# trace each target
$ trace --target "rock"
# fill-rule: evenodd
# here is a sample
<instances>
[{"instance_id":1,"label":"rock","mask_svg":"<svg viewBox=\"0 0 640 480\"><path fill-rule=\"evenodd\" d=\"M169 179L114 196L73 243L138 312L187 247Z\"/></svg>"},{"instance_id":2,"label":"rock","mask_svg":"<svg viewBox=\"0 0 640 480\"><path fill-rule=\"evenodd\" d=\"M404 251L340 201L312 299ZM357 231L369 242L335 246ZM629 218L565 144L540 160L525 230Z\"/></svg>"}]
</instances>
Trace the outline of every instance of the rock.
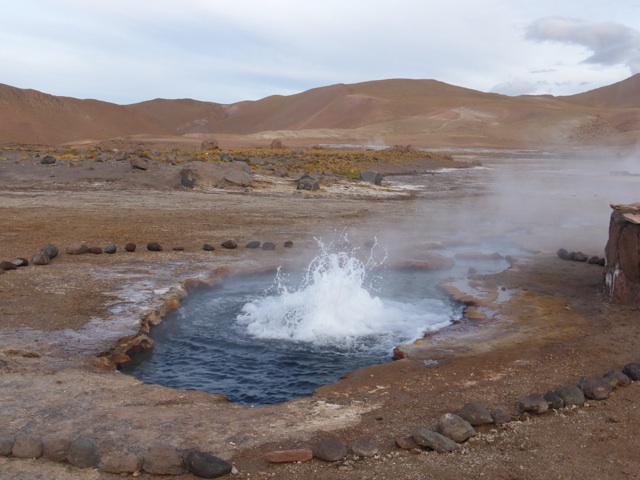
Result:
<instances>
[{"instance_id":1,"label":"rock","mask_svg":"<svg viewBox=\"0 0 640 480\"><path fill-rule=\"evenodd\" d=\"M458 416L467 421L470 425L475 426L493 423L493 419L489 411L481 404L477 402L469 402L471 403L466 403L458 413Z\"/></svg>"},{"instance_id":2,"label":"rock","mask_svg":"<svg viewBox=\"0 0 640 480\"><path fill-rule=\"evenodd\" d=\"M29 263L28 259L22 257L18 257L14 259L11 262L19 268L21 267L25 267L29 265Z\"/></svg>"},{"instance_id":3,"label":"rock","mask_svg":"<svg viewBox=\"0 0 640 480\"><path fill-rule=\"evenodd\" d=\"M121 151L117 152L113 155L112 160L119 161L123 161L128 159L131 155L131 153L127 151Z\"/></svg>"},{"instance_id":4,"label":"rock","mask_svg":"<svg viewBox=\"0 0 640 480\"><path fill-rule=\"evenodd\" d=\"M109 254L115 254L117 251L117 246L112 244L107 246L104 249L104 253Z\"/></svg>"},{"instance_id":5,"label":"rock","mask_svg":"<svg viewBox=\"0 0 640 480\"><path fill-rule=\"evenodd\" d=\"M201 150L218 150L219 148L219 144L217 140L215 139L211 139L209 140L204 140L201 144Z\"/></svg>"},{"instance_id":6,"label":"rock","mask_svg":"<svg viewBox=\"0 0 640 480\"><path fill-rule=\"evenodd\" d=\"M193 188L197 181L195 172L189 168L183 168L180 172L181 181L181 185L188 188Z\"/></svg>"},{"instance_id":7,"label":"rock","mask_svg":"<svg viewBox=\"0 0 640 480\"><path fill-rule=\"evenodd\" d=\"M54 259L58 254L59 253L59 249L54 245L50 243L46 245L40 250L46 252L50 259Z\"/></svg>"},{"instance_id":8,"label":"rock","mask_svg":"<svg viewBox=\"0 0 640 480\"><path fill-rule=\"evenodd\" d=\"M361 173L359 177L361 181L369 183L380 186L382 181L383 177L379 172L375 171L366 171Z\"/></svg>"},{"instance_id":9,"label":"rock","mask_svg":"<svg viewBox=\"0 0 640 480\"><path fill-rule=\"evenodd\" d=\"M285 148L282 141L279 139L274 139L270 144L270 148L273 149L283 149Z\"/></svg>"},{"instance_id":10,"label":"rock","mask_svg":"<svg viewBox=\"0 0 640 480\"><path fill-rule=\"evenodd\" d=\"M319 182L312 177L308 175L303 175L298 181L296 189L299 190L315 191L319 190Z\"/></svg>"},{"instance_id":11,"label":"rock","mask_svg":"<svg viewBox=\"0 0 640 480\"><path fill-rule=\"evenodd\" d=\"M35 254L32 258L32 263L35 265L47 265L50 263L50 259L46 252L44 251L40 251Z\"/></svg>"},{"instance_id":12,"label":"rock","mask_svg":"<svg viewBox=\"0 0 640 480\"><path fill-rule=\"evenodd\" d=\"M57 434L44 436L42 440L43 444L43 457L49 460L57 462L64 462L67 460L70 442L68 437Z\"/></svg>"},{"instance_id":13,"label":"rock","mask_svg":"<svg viewBox=\"0 0 640 480\"><path fill-rule=\"evenodd\" d=\"M52 156L48 155L41 159L40 163L44 165L52 165L56 163L56 158Z\"/></svg>"},{"instance_id":14,"label":"rock","mask_svg":"<svg viewBox=\"0 0 640 480\"><path fill-rule=\"evenodd\" d=\"M557 251L557 256L561 259L565 260L569 260L570 259L570 255L568 251L566 249L562 248Z\"/></svg>"},{"instance_id":15,"label":"rock","mask_svg":"<svg viewBox=\"0 0 640 480\"><path fill-rule=\"evenodd\" d=\"M222 247L226 249L235 249L238 247L238 243L234 240L230 240L232 239L228 240L227 240L222 243L221 244Z\"/></svg>"},{"instance_id":16,"label":"rock","mask_svg":"<svg viewBox=\"0 0 640 480\"><path fill-rule=\"evenodd\" d=\"M423 428L419 428L414 431L413 436L416 443L421 446L435 451L438 453L448 453L458 449L458 444L448 437L436 432Z\"/></svg>"},{"instance_id":17,"label":"rock","mask_svg":"<svg viewBox=\"0 0 640 480\"><path fill-rule=\"evenodd\" d=\"M577 385L583 392L586 398L597 400L603 400L609 397L613 389L610 383L606 379L595 377L582 377Z\"/></svg>"},{"instance_id":18,"label":"rock","mask_svg":"<svg viewBox=\"0 0 640 480\"><path fill-rule=\"evenodd\" d=\"M128 252L135 252L136 248L136 244L134 243L127 243L125 246L125 250Z\"/></svg>"},{"instance_id":19,"label":"rock","mask_svg":"<svg viewBox=\"0 0 640 480\"><path fill-rule=\"evenodd\" d=\"M543 395L535 394L530 395L526 396L519 399L518 404L519 411L522 413L526 412L535 413L539 414L547 411L549 406L548 402Z\"/></svg>"},{"instance_id":20,"label":"rock","mask_svg":"<svg viewBox=\"0 0 640 480\"><path fill-rule=\"evenodd\" d=\"M150 251L158 252L162 251L162 246L157 242L151 242L147 244L147 250Z\"/></svg>"},{"instance_id":21,"label":"rock","mask_svg":"<svg viewBox=\"0 0 640 480\"><path fill-rule=\"evenodd\" d=\"M378 446L375 441L370 438L362 437L355 440L351 443L351 449L354 454L361 457L372 457L377 454L379 450Z\"/></svg>"},{"instance_id":22,"label":"rock","mask_svg":"<svg viewBox=\"0 0 640 480\"><path fill-rule=\"evenodd\" d=\"M264 242L262 246L262 249L265 250L270 250L268 251L274 250L276 249L276 245L274 243L270 242Z\"/></svg>"},{"instance_id":23,"label":"rock","mask_svg":"<svg viewBox=\"0 0 640 480\"><path fill-rule=\"evenodd\" d=\"M102 254L103 252L103 251L101 247L89 247L88 252L88 253L95 254Z\"/></svg>"},{"instance_id":24,"label":"rock","mask_svg":"<svg viewBox=\"0 0 640 480\"><path fill-rule=\"evenodd\" d=\"M596 256L593 256L588 259L588 264L596 265L600 265L600 261L601 261L600 257Z\"/></svg>"},{"instance_id":25,"label":"rock","mask_svg":"<svg viewBox=\"0 0 640 480\"><path fill-rule=\"evenodd\" d=\"M240 170L233 169L226 172L223 178L227 183L238 186L246 187L250 187L252 184L252 177L250 173Z\"/></svg>"},{"instance_id":26,"label":"rock","mask_svg":"<svg viewBox=\"0 0 640 480\"><path fill-rule=\"evenodd\" d=\"M70 441L67 459L69 463L79 468L94 468L98 466L100 462L100 458L99 451L94 441L86 437L78 437Z\"/></svg>"},{"instance_id":27,"label":"rock","mask_svg":"<svg viewBox=\"0 0 640 480\"><path fill-rule=\"evenodd\" d=\"M232 465L225 461L209 453L193 451L188 453L185 459L185 463L188 470L198 477L210 479L211 478L217 478L228 474L232 472Z\"/></svg>"},{"instance_id":28,"label":"rock","mask_svg":"<svg viewBox=\"0 0 640 480\"><path fill-rule=\"evenodd\" d=\"M268 452L265 456L265 461L272 463L281 463L304 462L311 460L313 457L313 453L311 449L296 449L292 450L285 450Z\"/></svg>"},{"instance_id":29,"label":"rock","mask_svg":"<svg viewBox=\"0 0 640 480\"><path fill-rule=\"evenodd\" d=\"M284 242L284 247L287 248L292 248L293 246L293 242L289 240Z\"/></svg>"},{"instance_id":30,"label":"rock","mask_svg":"<svg viewBox=\"0 0 640 480\"><path fill-rule=\"evenodd\" d=\"M134 473L138 472L142 469L143 459L139 456L130 452L111 452L103 456L100 465L100 469L106 472L116 474Z\"/></svg>"},{"instance_id":31,"label":"rock","mask_svg":"<svg viewBox=\"0 0 640 480\"><path fill-rule=\"evenodd\" d=\"M589 257L585 254L581 252L576 252L573 256L572 260L578 262L585 262L587 261Z\"/></svg>"},{"instance_id":32,"label":"rock","mask_svg":"<svg viewBox=\"0 0 640 480\"><path fill-rule=\"evenodd\" d=\"M245 247L245 248L250 249L255 249L260 247L261 246L261 242L257 241L250 241Z\"/></svg>"},{"instance_id":33,"label":"rock","mask_svg":"<svg viewBox=\"0 0 640 480\"><path fill-rule=\"evenodd\" d=\"M205 251L214 251L215 249L213 245L206 243L205 243L202 248Z\"/></svg>"},{"instance_id":34,"label":"rock","mask_svg":"<svg viewBox=\"0 0 640 480\"><path fill-rule=\"evenodd\" d=\"M8 456L11 454L15 441L15 436L5 433L0 433L0 456Z\"/></svg>"},{"instance_id":35,"label":"rock","mask_svg":"<svg viewBox=\"0 0 640 480\"><path fill-rule=\"evenodd\" d=\"M618 387L629 386L631 379L620 370L611 370L604 373L603 377L614 389Z\"/></svg>"},{"instance_id":36,"label":"rock","mask_svg":"<svg viewBox=\"0 0 640 480\"><path fill-rule=\"evenodd\" d=\"M640 308L640 220L640 207L637 203L629 205L612 205L613 211L611 215L609 226L609 237L605 249L606 260L604 289L605 294L612 303L628 305L636 308Z\"/></svg>"},{"instance_id":37,"label":"rock","mask_svg":"<svg viewBox=\"0 0 640 480\"><path fill-rule=\"evenodd\" d=\"M172 250L175 251L184 251L185 249L185 247L183 246L176 246L172 247Z\"/></svg>"},{"instance_id":38,"label":"rock","mask_svg":"<svg viewBox=\"0 0 640 480\"><path fill-rule=\"evenodd\" d=\"M43 450L43 446L41 438L35 435L17 435L11 452L14 457L21 458L38 458L42 456Z\"/></svg>"},{"instance_id":39,"label":"rock","mask_svg":"<svg viewBox=\"0 0 640 480\"><path fill-rule=\"evenodd\" d=\"M626 365L625 365L623 369L623 373L628 376L631 380L636 381L640 380L640 363L630 363Z\"/></svg>"},{"instance_id":40,"label":"rock","mask_svg":"<svg viewBox=\"0 0 640 480\"><path fill-rule=\"evenodd\" d=\"M341 441L337 439L324 439L312 448L313 456L321 460L329 462L335 462L344 459L348 453L347 446Z\"/></svg>"},{"instance_id":41,"label":"rock","mask_svg":"<svg viewBox=\"0 0 640 480\"><path fill-rule=\"evenodd\" d=\"M577 386L573 385L567 385L557 388L554 392L560 397L561 397L565 405L565 406L576 405L580 405L584 404L585 400L584 393Z\"/></svg>"},{"instance_id":42,"label":"rock","mask_svg":"<svg viewBox=\"0 0 640 480\"><path fill-rule=\"evenodd\" d=\"M445 436L458 443L461 443L476 435L476 433L474 429L468 422L457 415L450 413L446 413L438 419L436 426L436 431Z\"/></svg>"},{"instance_id":43,"label":"rock","mask_svg":"<svg viewBox=\"0 0 640 480\"><path fill-rule=\"evenodd\" d=\"M67 246L65 249L65 252L70 255L75 255L84 254L88 252L88 248L89 248L85 242L77 242Z\"/></svg>"},{"instance_id":44,"label":"rock","mask_svg":"<svg viewBox=\"0 0 640 480\"><path fill-rule=\"evenodd\" d=\"M413 450L420 447L416 441L413 436L409 436L405 437L396 438L395 442L396 446L404 450Z\"/></svg>"},{"instance_id":45,"label":"rock","mask_svg":"<svg viewBox=\"0 0 640 480\"><path fill-rule=\"evenodd\" d=\"M492 417L495 425L499 426L508 423L512 421L511 415L501 409L496 409L491 412Z\"/></svg>"},{"instance_id":46,"label":"rock","mask_svg":"<svg viewBox=\"0 0 640 480\"><path fill-rule=\"evenodd\" d=\"M562 398L553 391L550 391L544 394L544 398L548 403L548 407L555 410L562 408L565 406Z\"/></svg>"},{"instance_id":47,"label":"rock","mask_svg":"<svg viewBox=\"0 0 640 480\"><path fill-rule=\"evenodd\" d=\"M7 271L14 270L16 270L18 266L13 263L8 261L1 261L0 264L0 269Z\"/></svg>"},{"instance_id":48,"label":"rock","mask_svg":"<svg viewBox=\"0 0 640 480\"><path fill-rule=\"evenodd\" d=\"M149 162L146 159L138 157L133 157L131 158L130 159L130 164L133 169L143 170L144 171L148 170L149 166Z\"/></svg>"},{"instance_id":49,"label":"rock","mask_svg":"<svg viewBox=\"0 0 640 480\"><path fill-rule=\"evenodd\" d=\"M182 456L175 447L164 443L156 443L150 447L147 454L144 459L143 466L144 471L151 474L166 475L181 475L186 471Z\"/></svg>"}]
</instances>

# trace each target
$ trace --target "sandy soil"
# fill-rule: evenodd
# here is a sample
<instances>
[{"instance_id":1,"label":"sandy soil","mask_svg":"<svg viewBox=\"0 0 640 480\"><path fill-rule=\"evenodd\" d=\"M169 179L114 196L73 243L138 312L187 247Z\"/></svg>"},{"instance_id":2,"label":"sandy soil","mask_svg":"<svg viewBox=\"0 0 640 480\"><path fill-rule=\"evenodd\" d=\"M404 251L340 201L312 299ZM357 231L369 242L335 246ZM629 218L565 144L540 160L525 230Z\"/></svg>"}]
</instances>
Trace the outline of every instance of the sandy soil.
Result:
<instances>
[{"instance_id":1,"label":"sandy soil","mask_svg":"<svg viewBox=\"0 0 640 480\"><path fill-rule=\"evenodd\" d=\"M150 172L127 173L104 182L99 178L72 180L83 169L60 165L48 168L33 161L28 173L20 163L2 162L0 182L0 259L30 256L49 241L61 247L80 240L92 245L161 242L166 251L150 253L143 248L132 254L70 256L63 253L48 266L31 266L0 275L0 386L0 429L13 433L79 433L95 438L103 451L126 448L140 452L156 441L209 451L233 463L239 472L235 478L330 479L437 479L482 478L527 479L640 478L638 383L615 391L609 399L488 428L453 454L417 453L396 449L394 439L410 435L416 426L432 427L441 413L454 412L468 401L479 401L491 409L499 408L515 416L518 397L543 392L640 359L638 311L608 304L602 296L602 268L559 260L550 249L516 259L510 269L497 275L477 276L464 283L470 294L485 300L485 320L465 323L428 339L412 352L411 358L356 371L335 384L320 388L314 396L277 406L255 408L226 404L219 396L143 384L108 367L97 355L112 347L120 337L137 332L141 317L160 306L169 289L190 278L210 279L216 272L300 263L314 254L314 237L345 230L360 244L385 231L404 229L419 215L432 215L434 225L445 224L447 202L427 202L383 188L353 187L315 193L296 192L291 184L275 186L267 181L248 191L194 192L152 181L129 181ZM292 465L268 465L262 455L273 449L306 447L329 435L349 441L365 435L381 445L378 457L334 464L317 461ZM80 470L44 460L0 459L2 478L34 479L117 478L101 472ZM278 243L276 252L226 250L216 247L230 237L242 244L253 239ZM395 255L414 259L417 246L438 242L439 232L415 239L407 232L407 242ZM216 252L203 252L204 242L215 244ZM286 239L294 241L294 249L280 248ZM70 178L71 182L54 181L59 177ZM179 244L185 251L170 251ZM478 209L476 216L491 214Z\"/></svg>"}]
</instances>

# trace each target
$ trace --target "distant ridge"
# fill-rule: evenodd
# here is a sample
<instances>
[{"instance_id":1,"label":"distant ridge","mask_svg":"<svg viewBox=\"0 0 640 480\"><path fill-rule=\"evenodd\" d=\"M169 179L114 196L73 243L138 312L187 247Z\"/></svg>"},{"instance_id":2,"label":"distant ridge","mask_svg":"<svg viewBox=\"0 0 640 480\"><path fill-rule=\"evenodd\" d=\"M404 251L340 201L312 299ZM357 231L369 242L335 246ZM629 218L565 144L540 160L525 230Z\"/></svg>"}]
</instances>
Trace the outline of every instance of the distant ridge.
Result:
<instances>
[{"instance_id":1,"label":"distant ridge","mask_svg":"<svg viewBox=\"0 0 640 480\"><path fill-rule=\"evenodd\" d=\"M454 86L435 80L390 79L351 84L339 84L317 88L289 96L274 95L257 101L246 101L228 105L187 99L157 99L124 106L98 101L55 96L0 84L0 142L55 144L68 142L95 141L136 135L167 136L199 136L234 135L253 140L280 137L297 143L345 140L367 142L373 139L389 144L406 143L421 145L476 146L505 146L557 144L627 143L637 141L640 133L640 74L620 82L573 96L555 97L549 95L512 97Z\"/></svg>"}]
</instances>

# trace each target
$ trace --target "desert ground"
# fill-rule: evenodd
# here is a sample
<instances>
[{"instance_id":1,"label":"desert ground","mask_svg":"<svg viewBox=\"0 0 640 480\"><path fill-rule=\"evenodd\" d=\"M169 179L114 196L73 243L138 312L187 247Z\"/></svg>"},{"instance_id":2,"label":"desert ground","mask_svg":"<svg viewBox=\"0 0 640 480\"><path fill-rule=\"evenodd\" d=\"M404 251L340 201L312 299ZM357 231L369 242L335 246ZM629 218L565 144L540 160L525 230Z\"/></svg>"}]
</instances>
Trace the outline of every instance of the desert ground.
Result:
<instances>
[{"instance_id":1,"label":"desert ground","mask_svg":"<svg viewBox=\"0 0 640 480\"><path fill-rule=\"evenodd\" d=\"M1 231L0 259L29 258L49 242L58 246L62 252L46 266L29 265L0 275L0 430L7 434L80 435L94 439L104 456L126 450L142 455L156 441L212 453L234 465L233 478L324 479L447 479L640 478L640 425L639 404L640 382L614 391L608 399L536 415L520 415L516 403L521 396L543 392L640 360L638 311L609 303L603 295L603 271L601 266L561 260L555 253L560 247L602 256L607 238L609 204L635 200L639 177L609 174L637 164L633 150L566 149L562 151L452 150L450 156L470 168L443 170L442 159L377 162L379 171L407 176L386 176L381 187L323 173L318 191L296 190L297 167L279 177L268 164L252 169L252 185L229 184L201 189L181 186L179 172L184 166L144 155L146 169L135 168L132 162L110 158L128 146L126 140L117 145L105 143L91 159L69 150L7 146L0 156ZM302 399L264 408L234 405L213 394L146 385L116 369L109 354L122 338L138 334L142 321L155 312L164 313L168 298L182 285L211 282L230 271L262 270L280 265L302 265L317 252L314 237L328 237L346 231L356 245L375 239L389 247L391 261L420 261L434 253L448 256L447 246L462 245L473 254L487 239L504 238L520 253L510 254L505 243L496 244L496 251L509 254L510 268L493 275L469 274L451 281L452 292L476 305L463 322L406 348L409 357L358 370ZM443 413L454 412L473 400L506 413L511 422L478 428L480 433L451 454L399 449L394 442L421 427L431 428ZM380 452L372 458L350 456L336 464L317 460L296 464L268 464L263 457L268 451L311 447L323 438L337 438L347 443L363 436L374 441ZM0 458L2 479L107 479L121 476L40 459ZM77 241L92 246L118 245L117 254L66 255L64 247ZM441 190L431 195L406 187L425 173ZM275 251L249 251L242 246L252 240L275 242ZM226 251L219 244L228 239L236 239L241 247ZM162 252L146 251L145 244L154 241L165 246ZM58 158L54 165L40 163L46 153ZM135 253L123 252L129 241L139 245ZM144 152L167 147L149 141ZM215 252L202 251L203 243L215 245ZM281 247L289 239L294 248Z\"/></svg>"}]
</instances>

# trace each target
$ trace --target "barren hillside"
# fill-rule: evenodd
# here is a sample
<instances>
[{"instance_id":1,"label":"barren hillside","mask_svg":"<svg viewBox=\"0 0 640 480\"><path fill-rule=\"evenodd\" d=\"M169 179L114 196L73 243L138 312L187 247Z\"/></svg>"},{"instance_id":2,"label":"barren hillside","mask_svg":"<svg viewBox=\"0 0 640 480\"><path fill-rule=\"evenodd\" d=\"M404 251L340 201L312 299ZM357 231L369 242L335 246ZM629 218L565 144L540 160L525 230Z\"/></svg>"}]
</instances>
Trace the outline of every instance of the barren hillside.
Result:
<instances>
[{"instance_id":1,"label":"barren hillside","mask_svg":"<svg viewBox=\"0 0 640 480\"><path fill-rule=\"evenodd\" d=\"M272 96L256 101L246 101L228 105L187 99L173 100L157 99L122 107L105 102L52 96L31 90L0 86L0 141L26 143L56 143L99 140L132 135L187 136L193 140L201 136L234 136L235 141L259 142L279 137L292 144L319 142L333 143L350 142L391 144L400 143L429 146L480 146L507 147L540 145L635 143L640 135L640 74L618 83L574 96L554 97L549 95L512 97L476 91L431 80L395 79L327 86L288 96Z\"/></svg>"}]
</instances>

